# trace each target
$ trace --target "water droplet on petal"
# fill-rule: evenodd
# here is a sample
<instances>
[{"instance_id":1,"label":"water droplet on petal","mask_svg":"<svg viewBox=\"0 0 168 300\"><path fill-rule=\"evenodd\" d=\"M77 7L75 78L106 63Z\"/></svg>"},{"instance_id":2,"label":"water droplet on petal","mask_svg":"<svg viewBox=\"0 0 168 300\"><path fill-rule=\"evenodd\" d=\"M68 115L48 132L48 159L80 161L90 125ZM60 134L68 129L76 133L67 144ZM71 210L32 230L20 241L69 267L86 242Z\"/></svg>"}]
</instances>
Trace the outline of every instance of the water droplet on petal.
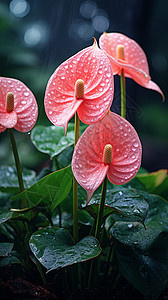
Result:
<instances>
[{"instance_id":1,"label":"water droplet on petal","mask_svg":"<svg viewBox=\"0 0 168 300\"><path fill-rule=\"evenodd\" d=\"M24 92L24 96L27 96L25 97L29 96L29 92Z\"/></svg>"},{"instance_id":2,"label":"water droplet on petal","mask_svg":"<svg viewBox=\"0 0 168 300\"><path fill-rule=\"evenodd\" d=\"M139 145L137 142L134 142L133 145L136 149Z\"/></svg>"}]
</instances>

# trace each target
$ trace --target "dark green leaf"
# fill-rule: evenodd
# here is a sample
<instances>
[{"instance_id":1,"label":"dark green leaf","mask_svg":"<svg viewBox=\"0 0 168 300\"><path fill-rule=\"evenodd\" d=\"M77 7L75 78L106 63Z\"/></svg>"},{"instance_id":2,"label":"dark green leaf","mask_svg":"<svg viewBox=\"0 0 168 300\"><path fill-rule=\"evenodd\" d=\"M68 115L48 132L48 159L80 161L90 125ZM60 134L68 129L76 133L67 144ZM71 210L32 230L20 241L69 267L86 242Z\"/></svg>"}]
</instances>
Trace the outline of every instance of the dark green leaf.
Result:
<instances>
[{"instance_id":1,"label":"dark green leaf","mask_svg":"<svg viewBox=\"0 0 168 300\"><path fill-rule=\"evenodd\" d=\"M4 257L0 259L0 267L2 267L6 266L10 264L18 264L18 263L20 264L21 262L17 256L17 253L14 251L13 251L6 257Z\"/></svg>"},{"instance_id":2,"label":"dark green leaf","mask_svg":"<svg viewBox=\"0 0 168 300\"><path fill-rule=\"evenodd\" d=\"M0 224L1 224L12 218L13 213L11 211L3 209L0 209Z\"/></svg>"},{"instance_id":3,"label":"dark green leaf","mask_svg":"<svg viewBox=\"0 0 168 300\"><path fill-rule=\"evenodd\" d=\"M41 264L46 267L48 271L65 267L70 265L88 260L98 256L102 252L98 242L93 236L88 236L84 238L76 244L74 246L73 240L70 234L65 229L61 228L56 228L47 228L37 231L31 236L30 241L30 247L32 251Z\"/></svg>"},{"instance_id":4,"label":"dark green leaf","mask_svg":"<svg viewBox=\"0 0 168 300\"><path fill-rule=\"evenodd\" d=\"M13 243L3 242L4 243L0 243L0 256L2 257L4 257L9 256L7 255L11 252L14 245Z\"/></svg>"},{"instance_id":5,"label":"dark green leaf","mask_svg":"<svg viewBox=\"0 0 168 300\"><path fill-rule=\"evenodd\" d=\"M72 182L72 173L71 168L70 166L66 168L52 173L46 176L40 180L28 189L21 193L11 198L13 200L23 198L27 200L30 206L35 206L40 203L44 204L46 206L50 206L52 210L67 196L71 188Z\"/></svg>"},{"instance_id":6,"label":"dark green leaf","mask_svg":"<svg viewBox=\"0 0 168 300\"><path fill-rule=\"evenodd\" d=\"M20 191L19 186L17 174L16 169L15 167L7 166L0 166L0 191L5 192L12 193L16 193ZM25 188L27 188L31 186L35 181L35 177L36 173L32 170L31 170L24 168L23 167L22 174Z\"/></svg>"},{"instance_id":7,"label":"dark green leaf","mask_svg":"<svg viewBox=\"0 0 168 300\"><path fill-rule=\"evenodd\" d=\"M104 217L109 215L109 214L117 211L120 215L124 216L129 219L136 221L138 221L143 222L146 216L149 207L143 196L134 190L129 188L124 188L120 189L120 187L116 187L116 188L111 190L107 190L105 203L104 212ZM85 209L95 218L97 217L98 210L98 206L100 201L100 194L95 194L89 204Z\"/></svg>"},{"instance_id":8,"label":"dark green leaf","mask_svg":"<svg viewBox=\"0 0 168 300\"><path fill-rule=\"evenodd\" d=\"M167 223L168 215L168 202L159 196L146 194L146 198L149 204L149 210L145 222L146 230L143 225L137 222L128 222L116 221L110 231L115 239L115 254L117 259L120 272L124 276L143 294L151 299L156 299L166 285L168 278L168 221Z\"/></svg>"}]
</instances>

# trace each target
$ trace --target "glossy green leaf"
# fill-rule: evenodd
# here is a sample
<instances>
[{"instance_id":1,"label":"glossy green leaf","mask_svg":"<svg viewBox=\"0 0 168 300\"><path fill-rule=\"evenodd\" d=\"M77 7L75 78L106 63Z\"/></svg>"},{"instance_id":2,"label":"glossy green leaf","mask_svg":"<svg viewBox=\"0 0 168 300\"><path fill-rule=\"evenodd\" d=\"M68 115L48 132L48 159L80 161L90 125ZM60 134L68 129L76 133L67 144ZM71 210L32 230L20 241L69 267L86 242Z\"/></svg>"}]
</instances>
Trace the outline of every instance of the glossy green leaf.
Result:
<instances>
[{"instance_id":1,"label":"glossy green leaf","mask_svg":"<svg viewBox=\"0 0 168 300\"><path fill-rule=\"evenodd\" d=\"M13 213L11 211L4 209L1 208L0 211L0 224L1 224L12 218Z\"/></svg>"},{"instance_id":2,"label":"glossy green leaf","mask_svg":"<svg viewBox=\"0 0 168 300\"><path fill-rule=\"evenodd\" d=\"M0 243L0 257L4 257L8 256L11 251L12 251L14 244L13 243L3 242L4 243Z\"/></svg>"},{"instance_id":3,"label":"glossy green leaf","mask_svg":"<svg viewBox=\"0 0 168 300\"><path fill-rule=\"evenodd\" d=\"M18 199L23 198L27 200L30 206L35 206L40 203L45 205L47 208L47 206L51 207L52 210L67 196L71 188L72 182L72 173L71 168L70 166L66 168L52 173L48 175L41 179L36 183L28 189L21 193L12 197L11 199L14 200Z\"/></svg>"},{"instance_id":4,"label":"glossy green leaf","mask_svg":"<svg viewBox=\"0 0 168 300\"><path fill-rule=\"evenodd\" d=\"M168 278L168 203L162 197L147 194L146 197L149 204L149 210L145 222L145 227L138 222L127 222L119 221L115 222L110 231L110 232L115 239L114 241L115 247L115 253L117 260L119 269L122 275L126 277L140 292L151 299L156 299L166 285Z\"/></svg>"},{"instance_id":5,"label":"glossy green leaf","mask_svg":"<svg viewBox=\"0 0 168 300\"><path fill-rule=\"evenodd\" d=\"M65 267L70 265L88 260L98 256L102 252L98 242L93 236L88 236L84 238L76 244L74 246L73 240L70 234L65 229L61 228L49 227L51 228L47 228L40 230L36 231L30 238L30 247L32 251L41 264L46 267L48 271Z\"/></svg>"},{"instance_id":6,"label":"glossy green leaf","mask_svg":"<svg viewBox=\"0 0 168 300\"><path fill-rule=\"evenodd\" d=\"M63 127L55 126L38 126L33 129L31 133L31 139L36 148L41 152L45 153L50 155L50 157L53 157L59 154L65 149L70 146L74 144L74 124L69 123L68 127L68 131L66 137L65 134L64 129Z\"/></svg>"},{"instance_id":7,"label":"glossy green leaf","mask_svg":"<svg viewBox=\"0 0 168 300\"><path fill-rule=\"evenodd\" d=\"M105 203L104 212L104 217L109 215L111 213L118 212L120 215L132 220L143 222L146 216L149 207L143 196L134 190L133 189L125 188L116 188L113 190L107 190ZM97 216L99 203L100 201L100 194L95 194L88 206L84 207L95 219Z\"/></svg>"},{"instance_id":8,"label":"glossy green leaf","mask_svg":"<svg viewBox=\"0 0 168 300\"><path fill-rule=\"evenodd\" d=\"M16 168L15 167L7 166L0 166L0 191L5 192L12 193L16 193L20 191L19 186ZM26 188L30 187L34 182L35 184L35 178L36 174L35 171L24 168L23 168L22 172L23 180L25 188Z\"/></svg>"}]
</instances>

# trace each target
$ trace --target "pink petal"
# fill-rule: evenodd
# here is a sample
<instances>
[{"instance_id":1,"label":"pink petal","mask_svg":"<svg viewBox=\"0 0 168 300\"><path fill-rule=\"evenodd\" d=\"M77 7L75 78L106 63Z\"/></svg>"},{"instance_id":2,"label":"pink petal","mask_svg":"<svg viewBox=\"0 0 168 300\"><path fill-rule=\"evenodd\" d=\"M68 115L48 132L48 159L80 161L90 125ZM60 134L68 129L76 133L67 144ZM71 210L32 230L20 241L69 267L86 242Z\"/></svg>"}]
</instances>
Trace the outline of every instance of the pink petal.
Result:
<instances>
[{"instance_id":1,"label":"pink petal","mask_svg":"<svg viewBox=\"0 0 168 300\"><path fill-rule=\"evenodd\" d=\"M13 111L9 113L0 113L0 124L5 127L7 128L11 128L15 127L15 126L17 122L17 115L15 111Z\"/></svg>"},{"instance_id":2,"label":"pink petal","mask_svg":"<svg viewBox=\"0 0 168 300\"><path fill-rule=\"evenodd\" d=\"M0 109L0 113L4 112L5 110L6 96L8 92L12 92L14 95L14 110L17 115L17 122L14 127L17 130L23 132L27 132L32 129L36 122L38 114L38 108L36 100L33 94L30 90L25 84L18 80L10 78L6 78L0 77L0 96L2 101L1 104Z\"/></svg>"},{"instance_id":3,"label":"pink petal","mask_svg":"<svg viewBox=\"0 0 168 300\"><path fill-rule=\"evenodd\" d=\"M75 177L78 182L87 192L87 200L86 205L88 204L95 190L100 186L104 179L107 173L109 166L107 165L105 166L103 162L99 162L95 159L97 156L97 154L91 146L90 140L88 138L88 133L87 129L83 135L82 134L82 139L80 138L75 148L72 161L72 170Z\"/></svg>"},{"instance_id":4,"label":"pink petal","mask_svg":"<svg viewBox=\"0 0 168 300\"><path fill-rule=\"evenodd\" d=\"M148 83L144 84L144 88L145 86L146 88L154 90L160 93L162 96L163 102L165 99L165 97L163 93L159 87L156 83L150 80Z\"/></svg>"},{"instance_id":5,"label":"pink petal","mask_svg":"<svg viewBox=\"0 0 168 300\"><path fill-rule=\"evenodd\" d=\"M133 40L122 34L118 33L103 33L100 38L99 42L100 44L100 48L104 50L107 54L110 60L112 67L114 76L116 74L121 75L121 71L123 68L125 76L131 78L139 84L146 88L153 89L160 93L164 100L164 95L160 89L157 85L152 87L149 83L150 81L149 69L147 59L145 54L141 47ZM117 59L116 50L118 45L124 45L125 55L125 61Z\"/></svg>"},{"instance_id":6,"label":"pink petal","mask_svg":"<svg viewBox=\"0 0 168 300\"><path fill-rule=\"evenodd\" d=\"M92 46L84 49L60 65L52 75L47 85L44 102L46 113L51 122L56 125L66 127L66 125L77 109L80 118L84 123L89 124L96 121L107 113L111 105L113 98L113 76L111 66L107 57L101 49L99 49L96 42ZM75 84L78 79L82 79L84 82L84 98L77 100L75 96ZM97 100L98 102L98 107L96 108ZM108 104L103 105L104 101ZM93 119L92 112L95 114ZM101 107L101 114L100 111L100 105Z\"/></svg>"},{"instance_id":7,"label":"pink petal","mask_svg":"<svg viewBox=\"0 0 168 300\"><path fill-rule=\"evenodd\" d=\"M75 177L78 182L87 192L88 197L87 202L88 203L97 187L101 184L107 174L109 180L115 184L124 184L134 177L140 167L142 150L141 143L135 130L130 123L115 113L109 112L105 117L98 122L88 127L82 135L75 148L72 160L72 169ZM103 152L106 144L111 144L113 148L112 164L106 166L103 162Z\"/></svg>"}]
</instances>

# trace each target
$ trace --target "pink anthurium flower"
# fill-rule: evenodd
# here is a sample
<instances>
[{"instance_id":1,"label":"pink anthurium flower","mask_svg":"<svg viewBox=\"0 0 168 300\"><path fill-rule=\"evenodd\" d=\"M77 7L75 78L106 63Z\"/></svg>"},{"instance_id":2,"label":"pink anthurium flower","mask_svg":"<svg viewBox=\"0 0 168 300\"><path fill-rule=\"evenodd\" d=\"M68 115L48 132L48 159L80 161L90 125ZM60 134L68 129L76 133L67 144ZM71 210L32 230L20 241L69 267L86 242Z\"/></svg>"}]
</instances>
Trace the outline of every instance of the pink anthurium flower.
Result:
<instances>
[{"instance_id":1,"label":"pink anthurium flower","mask_svg":"<svg viewBox=\"0 0 168 300\"><path fill-rule=\"evenodd\" d=\"M92 46L84 49L61 64L55 71L49 80L46 90L44 102L46 113L49 119L54 125L63 126L66 134L68 122L77 111L80 120L86 124L91 124L96 122L104 116L108 111L112 103L113 97L113 75L111 65L105 53L97 46L96 39Z\"/></svg>"},{"instance_id":2,"label":"pink anthurium flower","mask_svg":"<svg viewBox=\"0 0 168 300\"><path fill-rule=\"evenodd\" d=\"M149 69L147 59L145 54L141 47L133 40L122 34L118 33L103 33L100 37L99 42L100 48L106 52L110 60L112 67L114 76L116 74L121 75L121 71L123 68L125 76L131 78L139 84L144 87L155 90L161 94L164 101L164 97L163 93L157 84L152 81L149 73Z\"/></svg>"},{"instance_id":3,"label":"pink anthurium flower","mask_svg":"<svg viewBox=\"0 0 168 300\"><path fill-rule=\"evenodd\" d=\"M35 97L25 84L18 80L11 78L0 77L0 132L3 132L7 128L14 128L21 132L27 132L32 129L36 122L38 114L38 109Z\"/></svg>"},{"instance_id":4,"label":"pink anthurium flower","mask_svg":"<svg viewBox=\"0 0 168 300\"><path fill-rule=\"evenodd\" d=\"M87 205L90 200L94 192L102 183L106 175L111 183L118 185L126 183L132 179L138 171L141 163L141 159L142 149L140 140L133 126L125 119L115 113L109 112L103 119L87 128L78 141L75 148L72 160L72 170L75 177L78 182L87 192Z\"/></svg>"}]
</instances>

